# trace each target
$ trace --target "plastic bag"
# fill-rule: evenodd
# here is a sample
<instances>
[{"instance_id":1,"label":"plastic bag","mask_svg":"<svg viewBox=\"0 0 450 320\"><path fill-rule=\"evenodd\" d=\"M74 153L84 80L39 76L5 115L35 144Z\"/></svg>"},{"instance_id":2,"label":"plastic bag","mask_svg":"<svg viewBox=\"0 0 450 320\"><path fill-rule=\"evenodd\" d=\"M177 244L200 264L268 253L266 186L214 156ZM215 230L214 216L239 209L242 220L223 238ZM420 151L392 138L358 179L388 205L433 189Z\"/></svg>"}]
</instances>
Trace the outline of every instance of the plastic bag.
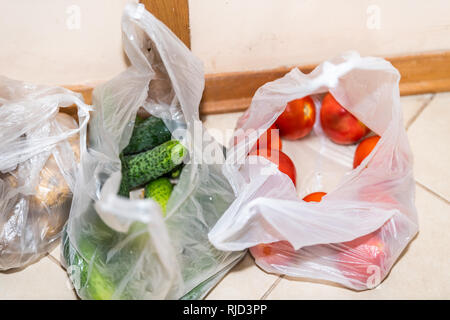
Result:
<instances>
[{"instance_id":1,"label":"plastic bag","mask_svg":"<svg viewBox=\"0 0 450 320\"><path fill-rule=\"evenodd\" d=\"M38 259L55 246L69 214L81 148L85 140L87 123L89 118L89 107L83 103L81 95L62 88L38 86L0 77L0 270L22 267ZM77 106L79 125L70 115L58 111L74 104Z\"/></svg>"},{"instance_id":2,"label":"plastic bag","mask_svg":"<svg viewBox=\"0 0 450 320\"><path fill-rule=\"evenodd\" d=\"M250 107L238 121L234 139L240 143L227 153L227 163L224 167L225 174L233 179L232 184L237 191L237 199L221 218L209 234L210 241L220 250L241 250L261 244L268 244L266 250L271 254L255 256L257 264L266 271L290 276L328 280L358 290L373 288L381 282L403 250L418 231L417 215L414 203L414 183L412 167L412 156L403 123L399 92L399 73L391 64L380 58L367 57L363 58L353 51L321 64L309 74L304 74L296 68L278 80L265 84L257 90ZM296 161L298 176L297 186L301 196L318 191L325 191L329 193L318 203L302 201L289 177L277 170L276 166L261 157L252 160L255 156L245 157L260 134L269 128L283 111L287 102L310 95L315 102L317 116L313 132L307 137L297 141L286 141L283 148L289 155L289 149L296 150ZM329 91L349 111L381 137L373 151L357 168L352 170L352 163L355 146L343 146L334 144L324 135L320 126L320 105L323 94ZM251 135L252 129L258 131Z\"/></svg>"},{"instance_id":3,"label":"plastic bag","mask_svg":"<svg viewBox=\"0 0 450 320\"><path fill-rule=\"evenodd\" d=\"M244 252L224 252L216 249L208 241L208 232L236 197L222 170L221 165L190 162L185 164L178 182L171 195L164 219L159 205L151 199L127 199L117 195L121 178L120 152L128 145L137 112L142 113L141 106L150 114L162 118L174 137L183 142L189 151L190 160L203 149L197 150L187 136L193 135L196 124L200 124L198 109L204 86L203 65L169 29L144 9L143 5L128 4L122 18L123 44L131 65L127 70L94 90L94 113L89 124L90 146L83 160L81 173L78 178L71 213L63 241L65 262L70 277L80 297L87 299L195 299L203 297L243 256ZM223 148L207 135L203 135L203 141L224 161Z\"/></svg>"}]
</instances>

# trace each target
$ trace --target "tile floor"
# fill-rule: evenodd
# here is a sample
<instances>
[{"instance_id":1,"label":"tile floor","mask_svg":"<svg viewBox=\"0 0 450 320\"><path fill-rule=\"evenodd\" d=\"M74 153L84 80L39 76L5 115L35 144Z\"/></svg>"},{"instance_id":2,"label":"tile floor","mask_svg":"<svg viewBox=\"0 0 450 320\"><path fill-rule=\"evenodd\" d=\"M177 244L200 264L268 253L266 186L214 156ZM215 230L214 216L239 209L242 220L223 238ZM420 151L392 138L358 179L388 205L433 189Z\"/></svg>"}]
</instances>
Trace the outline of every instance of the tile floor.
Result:
<instances>
[{"instance_id":1,"label":"tile floor","mask_svg":"<svg viewBox=\"0 0 450 320\"><path fill-rule=\"evenodd\" d=\"M450 156L450 93L440 93L403 97L404 123L406 127L415 159L416 201L420 223L420 232L416 238L408 247L405 253L382 284L374 290L357 292L335 285L324 284L319 281L298 280L265 273L255 265L251 256L247 255L208 295L206 299L398 299L450 299L450 293L450 220L450 171L448 167ZM60 251L59 247L38 262L22 270L0 273L0 299L76 299L65 272L60 263ZM206 116L203 120L208 129L218 129L216 133L226 129L233 129L240 112L231 114Z\"/></svg>"}]
</instances>

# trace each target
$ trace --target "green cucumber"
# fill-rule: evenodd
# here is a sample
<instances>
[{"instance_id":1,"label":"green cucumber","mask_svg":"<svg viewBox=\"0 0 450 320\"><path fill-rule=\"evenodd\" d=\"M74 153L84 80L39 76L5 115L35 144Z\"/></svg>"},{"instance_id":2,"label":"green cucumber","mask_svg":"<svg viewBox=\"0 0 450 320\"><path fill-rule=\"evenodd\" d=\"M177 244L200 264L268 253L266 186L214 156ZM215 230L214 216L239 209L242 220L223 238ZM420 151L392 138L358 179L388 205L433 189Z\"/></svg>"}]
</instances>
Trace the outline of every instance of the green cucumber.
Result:
<instances>
[{"instance_id":1,"label":"green cucumber","mask_svg":"<svg viewBox=\"0 0 450 320\"><path fill-rule=\"evenodd\" d=\"M126 163L125 166L127 168L123 174L126 175L126 180L122 179L127 183L129 190L138 187L171 171L182 162L187 152L184 146L178 140L170 140L148 151L141 153L130 158L124 159Z\"/></svg>"},{"instance_id":2,"label":"green cucumber","mask_svg":"<svg viewBox=\"0 0 450 320\"><path fill-rule=\"evenodd\" d=\"M166 206L169 199L173 190L173 186L170 181L167 177L161 177L152 181L146 185L144 195L145 198L150 198L156 201L161 207L163 212L164 217L166 213Z\"/></svg>"},{"instance_id":3,"label":"green cucumber","mask_svg":"<svg viewBox=\"0 0 450 320\"><path fill-rule=\"evenodd\" d=\"M88 282L86 286L86 290L91 298L91 299L96 300L111 300L116 289L115 286L110 279L108 279L98 268L94 259L93 265L90 272Z\"/></svg>"},{"instance_id":4,"label":"green cucumber","mask_svg":"<svg viewBox=\"0 0 450 320\"><path fill-rule=\"evenodd\" d=\"M119 156L119 157L121 161L121 166L122 178L119 189L118 194L119 195L129 198L130 189L128 185L127 174L127 160L126 162L127 156L124 156L122 152Z\"/></svg>"},{"instance_id":5,"label":"green cucumber","mask_svg":"<svg viewBox=\"0 0 450 320\"><path fill-rule=\"evenodd\" d=\"M109 278L98 269L101 262L97 253L97 246L93 245L87 238L81 238L79 242L79 247L85 258L82 257L74 248L70 246L70 242L67 236L66 228L63 232L64 255L66 262L75 272L73 276L78 276L79 278L75 279L79 285L79 289L83 290L89 299L98 300L110 300L115 292L115 286ZM87 262L91 260L91 265Z\"/></svg>"},{"instance_id":6,"label":"green cucumber","mask_svg":"<svg viewBox=\"0 0 450 320\"><path fill-rule=\"evenodd\" d=\"M130 190L130 188L128 182L126 171L122 171L122 175L123 175L120 185L118 193L118 195L128 198L129 198Z\"/></svg>"},{"instance_id":7,"label":"green cucumber","mask_svg":"<svg viewBox=\"0 0 450 320\"><path fill-rule=\"evenodd\" d=\"M149 150L171 139L171 133L165 125L163 121L159 118L152 116L142 121L139 116L136 118L135 125L128 145L123 151L124 155L136 154L137 153Z\"/></svg>"},{"instance_id":8,"label":"green cucumber","mask_svg":"<svg viewBox=\"0 0 450 320\"><path fill-rule=\"evenodd\" d=\"M175 169L170 172L168 176L173 179L175 179L179 177L183 168L183 165L180 165L175 168Z\"/></svg>"},{"instance_id":9,"label":"green cucumber","mask_svg":"<svg viewBox=\"0 0 450 320\"><path fill-rule=\"evenodd\" d=\"M80 297L84 299L104 300L115 299L136 299L135 284L131 284L131 279L129 277L130 268L134 268L140 258L149 240L149 235L147 231L147 225L141 222L133 222L126 233L117 232L106 225L93 209L85 213L85 221L89 227L82 230L77 237L77 249L73 247L67 232L67 226L63 229L62 236L64 261L67 267L71 267L68 271ZM115 251L116 244L124 244L119 251ZM123 287L123 279L127 279L130 283Z\"/></svg>"}]
</instances>

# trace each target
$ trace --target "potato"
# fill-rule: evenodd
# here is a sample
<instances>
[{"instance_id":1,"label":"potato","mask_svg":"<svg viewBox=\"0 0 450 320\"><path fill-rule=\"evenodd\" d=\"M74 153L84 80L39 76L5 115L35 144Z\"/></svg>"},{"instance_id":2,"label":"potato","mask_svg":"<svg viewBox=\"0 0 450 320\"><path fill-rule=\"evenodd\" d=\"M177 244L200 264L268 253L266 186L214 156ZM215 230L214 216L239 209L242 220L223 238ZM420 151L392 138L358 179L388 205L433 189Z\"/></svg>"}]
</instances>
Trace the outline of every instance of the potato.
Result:
<instances>
[{"instance_id":1,"label":"potato","mask_svg":"<svg viewBox=\"0 0 450 320\"><path fill-rule=\"evenodd\" d=\"M5 173L0 173L0 179L4 182L0 184L0 192L4 192L6 201L0 222L0 270L10 269L22 266L37 259L55 246L57 238L68 218L71 204L72 194L70 189L61 173L54 157L50 155L39 174L39 181L34 194L23 194L16 188L23 188L22 184L28 182L18 180L18 169ZM64 113L58 113L55 118L62 131L78 128L77 122L71 116ZM77 162L80 157L79 136L77 133L68 140Z\"/></svg>"},{"instance_id":2,"label":"potato","mask_svg":"<svg viewBox=\"0 0 450 320\"><path fill-rule=\"evenodd\" d=\"M35 250L39 252L44 251L56 238L66 222L69 215L72 194L54 158L51 154L39 174L39 183L36 187L36 193L32 195L17 194L11 198L8 212L4 213L3 220L5 225L0 225L0 230L10 224L15 226L5 239L0 233L0 268L11 263L17 266L32 256ZM72 117L64 113L58 113L55 118L62 130L75 129L79 126ZM5 182L5 190L11 190L20 187L17 177L17 170L8 173L0 174L0 178ZM68 139L77 163L80 158L79 135L77 134ZM20 225L16 225L15 221L23 214L28 218ZM34 248L29 254L25 255L23 245ZM23 234L28 234L26 244L22 241ZM24 208L22 212L17 212L18 208ZM10 254L6 255L9 250Z\"/></svg>"},{"instance_id":3,"label":"potato","mask_svg":"<svg viewBox=\"0 0 450 320\"><path fill-rule=\"evenodd\" d=\"M61 172L53 155L51 155L41 171L40 176L40 182L36 188L36 192L35 196L37 200L49 207L59 204L67 198L71 192ZM77 125L76 121L69 115L59 112L56 117L56 120L63 130L76 129ZM79 147L79 135L77 134L68 139L73 151L77 162L79 161L80 152Z\"/></svg>"}]
</instances>

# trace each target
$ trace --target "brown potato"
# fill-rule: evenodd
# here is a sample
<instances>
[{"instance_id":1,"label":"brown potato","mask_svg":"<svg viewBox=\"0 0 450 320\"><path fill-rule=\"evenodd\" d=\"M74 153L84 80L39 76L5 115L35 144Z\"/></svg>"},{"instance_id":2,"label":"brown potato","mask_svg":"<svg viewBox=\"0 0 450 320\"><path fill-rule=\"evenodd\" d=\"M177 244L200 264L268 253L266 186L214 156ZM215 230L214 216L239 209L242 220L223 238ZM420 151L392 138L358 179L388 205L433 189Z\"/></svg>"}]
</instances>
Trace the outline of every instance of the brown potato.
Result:
<instances>
[{"instance_id":1,"label":"brown potato","mask_svg":"<svg viewBox=\"0 0 450 320\"><path fill-rule=\"evenodd\" d=\"M0 270L20 267L37 259L55 246L57 238L68 218L72 199L72 193L61 172L54 157L50 155L42 169L39 175L39 180L35 194L27 195L15 190L22 187L23 181L18 180L18 169L7 173L0 173L3 184L0 185L5 194L10 194L7 206L4 207L5 211L0 222L0 230L8 230L8 232L0 232ZM78 126L74 118L64 113L57 113L56 120L60 129L64 131L78 128ZM79 141L79 135L77 134L67 139L78 163L80 156Z\"/></svg>"},{"instance_id":2,"label":"brown potato","mask_svg":"<svg viewBox=\"0 0 450 320\"><path fill-rule=\"evenodd\" d=\"M40 182L36 189L36 197L38 201L43 202L46 206L50 207L55 205L66 199L70 193L70 189L61 173L56 161L52 154L41 171L40 176ZM64 113L58 113L56 117L57 122L61 126L63 130L73 129L77 129L77 124L72 117ZM71 147L77 161L79 161L80 152L79 147L79 136L78 134L71 137L69 140Z\"/></svg>"}]
</instances>

